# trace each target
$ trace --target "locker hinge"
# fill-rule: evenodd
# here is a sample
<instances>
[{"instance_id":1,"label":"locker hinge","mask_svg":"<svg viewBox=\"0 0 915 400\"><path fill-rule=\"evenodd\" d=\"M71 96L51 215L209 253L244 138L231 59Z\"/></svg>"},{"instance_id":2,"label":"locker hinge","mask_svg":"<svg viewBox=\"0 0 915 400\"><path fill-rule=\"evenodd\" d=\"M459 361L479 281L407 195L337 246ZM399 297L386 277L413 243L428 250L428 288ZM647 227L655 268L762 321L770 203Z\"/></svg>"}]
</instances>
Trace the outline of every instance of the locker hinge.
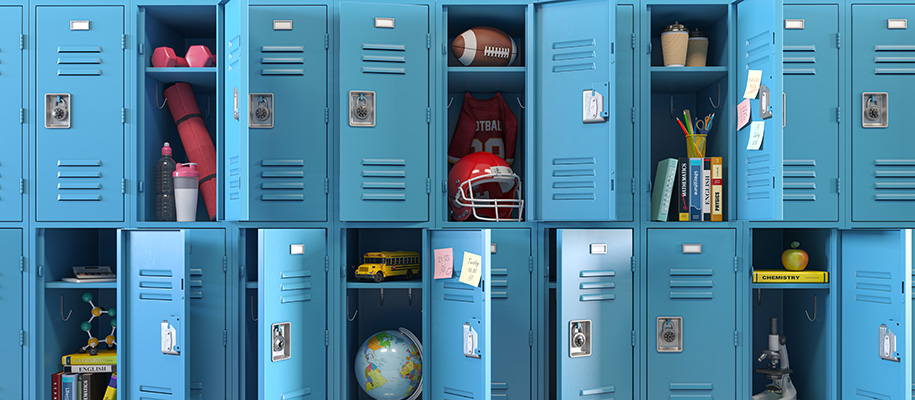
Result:
<instances>
[{"instance_id":1,"label":"locker hinge","mask_svg":"<svg viewBox=\"0 0 915 400\"><path fill-rule=\"evenodd\" d=\"M631 178L631 192L632 194L636 194L637 188L637 181L635 178Z\"/></svg>"},{"instance_id":2,"label":"locker hinge","mask_svg":"<svg viewBox=\"0 0 915 400\"><path fill-rule=\"evenodd\" d=\"M223 343L224 347L227 347L227 330L224 329L223 332Z\"/></svg>"},{"instance_id":3,"label":"locker hinge","mask_svg":"<svg viewBox=\"0 0 915 400\"><path fill-rule=\"evenodd\" d=\"M836 33L836 46L837 48L841 48L841 33L839 32L840 33Z\"/></svg>"},{"instance_id":4,"label":"locker hinge","mask_svg":"<svg viewBox=\"0 0 915 400\"><path fill-rule=\"evenodd\" d=\"M19 44L20 50L24 50L25 44L25 36L24 34L20 34L19 39Z\"/></svg>"},{"instance_id":5,"label":"locker hinge","mask_svg":"<svg viewBox=\"0 0 915 400\"><path fill-rule=\"evenodd\" d=\"M325 272L329 272L329 259L326 255L325 260Z\"/></svg>"},{"instance_id":6,"label":"locker hinge","mask_svg":"<svg viewBox=\"0 0 915 400\"><path fill-rule=\"evenodd\" d=\"M636 123L636 118L637 112L636 107L632 107L631 110L631 123L634 124Z\"/></svg>"},{"instance_id":7,"label":"locker hinge","mask_svg":"<svg viewBox=\"0 0 915 400\"><path fill-rule=\"evenodd\" d=\"M837 194L841 193L841 178L836 178L836 192Z\"/></svg>"},{"instance_id":8,"label":"locker hinge","mask_svg":"<svg viewBox=\"0 0 915 400\"><path fill-rule=\"evenodd\" d=\"M445 55L447 54L447 45L443 43L442 46L442 54Z\"/></svg>"},{"instance_id":9,"label":"locker hinge","mask_svg":"<svg viewBox=\"0 0 915 400\"><path fill-rule=\"evenodd\" d=\"M22 272L20 273L25 272L25 258L24 256L20 256L19 259L19 271Z\"/></svg>"},{"instance_id":10,"label":"locker hinge","mask_svg":"<svg viewBox=\"0 0 915 400\"><path fill-rule=\"evenodd\" d=\"M635 272L636 270L637 260L636 256L631 256L631 272Z\"/></svg>"},{"instance_id":11,"label":"locker hinge","mask_svg":"<svg viewBox=\"0 0 915 400\"><path fill-rule=\"evenodd\" d=\"M127 108L122 108L121 113L121 120L122 124L126 123L127 121Z\"/></svg>"},{"instance_id":12,"label":"locker hinge","mask_svg":"<svg viewBox=\"0 0 915 400\"><path fill-rule=\"evenodd\" d=\"M426 41L427 49L431 49L431 44L432 42L431 37L431 33L427 33L426 36Z\"/></svg>"},{"instance_id":13,"label":"locker hinge","mask_svg":"<svg viewBox=\"0 0 915 400\"><path fill-rule=\"evenodd\" d=\"M443 180L442 183L442 193L446 193L447 191L447 180Z\"/></svg>"},{"instance_id":14,"label":"locker hinge","mask_svg":"<svg viewBox=\"0 0 915 400\"><path fill-rule=\"evenodd\" d=\"M529 256L529 273L532 273L533 271L533 257L531 256Z\"/></svg>"},{"instance_id":15,"label":"locker hinge","mask_svg":"<svg viewBox=\"0 0 915 400\"><path fill-rule=\"evenodd\" d=\"M26 185L26 180L23 178L20 179L19 188L20 194L24 194Z\"/></svg>"},{"instance_id":16,"label":"locker hinge","mask_svg":"<svg viewBox=\"0 0 915 400\"><path fill-rule=\"evenodd\" d=\"M127 180L126 178L122 178L121 187L122 194L126 194L127 192Z\"/></svg>"},{"instance_id":17,"label":"locker hinge","mask_svg":"<svg viewBox=\"0 0 915 400\"><path fill-rule=\"evenodd\" d=\"M734 339L733 343L735 347L737 347L739 343L739 333L736 329L733 333L733 337Z\"/></svg>"},{"instance_id":18,"label":"locker hinge","mask_svg":"<svg viewBox=\"0 0 915 400\"><path fill-rule=\"evenodd\" d=\"M426 109L426 118L427 124L430 123L431 123L431 109L432 108L428 107Z\"/></svg>"},{"instance_id":19,"label":"locker hinge","mask_svg":"<svg viewBox=\"0 0 915 400\"><path fill-rule=\"evenodd\" d=\"M329 180L326 176L324 179L324 193L327 194L329 193Z\"/></svg>"},{"instance_id":20,"label":"locker hinge","mask_svg":"<svg viewBox=\"0 0 915 400\"><path fill-rule=\"evenodd\" d=\"M329 344L329 334L328 330L325 330L325 346L328 346Z\"/></svg>"},{"instance_id":21,"label":"locker hinge","mask_svg":"<svg viewBox=\"0 0 915 400\"><path fill-rule=\"evenodd\" d=\"M324 38L324 46L326 50L329 49L329 34L327 33L325 33Z\"/></svg>"},{"instance_id":22,"label":"locker hinge","mask_svg":"<svg viewBox=\"0 0 915 400\"><path fill-rule=\"evenodd\" d=\"M631 332L631 346L634 347L636 346L637 336L636 332L637 331L633 330Z\"/></svg>"},{"instance_id":23,"label":"locker hinge","mask_svg":"<svg viewBox=\"0 0 915 400\"><path fill-rule=\"evenodd\" d=\"M427 178L426 181L426 190L427 194L430 194L431 192L431 178Z\"/></svg>"},{"instance_id":24,"label":"locker hinge","mask_svg":"<svg viewBox=\"0 0 915 400\"><path fill-rule=\"evenodd\" d=\"M529 330L529 346L532 347L533 345L533 334L532 330Z\"/></svg>"},{"instance_id":25,"label":"locker hinge","mask_svg":"<svg viewBox=\"0 0 915 400\"><path fill-rule=\"evenodd\" d=\"M842 108L838 107L836 109L836 121L837 123L841 123L841 109Z\"/></svg>"},{"instance_id":26,"label":"locker hinge","mask_svg":"<svg viewBox=\"0 0 915 400\"><path fill-rule=\"evenodd\" d=\"M24 108L20 108L20 113L19 111L20 117L19 115L20 123L20 124L24 124L26 120L26 109Z\"/></svg>"},{"instance_id":27,"label":"locker hinge","mask_svg":"<svg viewBox=\"0 0 915 400\"><path fill-rule=\"evenodd\" d=\"M122 34L121 37L121 46L122 50L126 49L127 47L127 36L126 34Z\"/></svg>"},{"instance_id":28,"label":"locker hinge","mask_svg":"<svg viewBox=\"0 0 915 400\"><path fill-rule=\"evenodd\" d=\"M138 193L144 193L145 189L145 181L139 181L138 184Z\"/></svg>"},{"instance_id":29,"label":"locker hinge","mask_svg":"<svg viewBox=\"0 0 915 400\"><path fill-rule=\"evenodd\" d=\"M735 273L738 272L739 268L739 257L737 256L735 256L733 260L733 269Z\"/></svg>"},{"instance_id":30,"label":"locker hinge","mask_svg":"<svg viewBox=\"0 0 915 400\"><path fill-rule=\"evenodd\" d=\"M43 277L43 266L38 266L37 271L37 276L39 277Z\"/></svg>"},{"instance_id":31,"label":"locker hinge","mask_svg":"<svg viewBox=\"0 0 915 400\"><path fill-rule=\"evenodd\" d=\"M637 34L633 33L631 35L631 47L632 49L636 49L637 43L636 35Z\"/></svg>"},{"instance_id":32,"label":"locker hinge","mask_svg":"<svg viewBox=\"0 0 915 400\"><path fill-rule=\"evenodd\" d=\"M227 257L225 256L224 255L222 259L223 263L223 272L226 273L227 271Z\"/></svg>"},{"instance_id":33,"label":"locker hinge","mask_svg":"<svg viewBox=\"0 0 915 400\"><path fill-rule=\"evenodd\" d=\"M145 52L145 43L139 43L138 46L138 55L143 55Z\"/></svg>"},{"instance_id":34,"label":"locker hinge","mask_svg":"<svg viewBox=\"0 0 915 400\"><path fill-rule=\"evenodd\" d=\"M340 276L341 278L346 277L346 266L341 264L340 269Z\"/></svg>"},{"instance_id":35,"label":"locker hinge","mask_svg":"<svg viewBox=\"0 0 915 400\"><path fill-rule=\"evenodd\" d=\"M19 343L21 347L24 346L25 342L25 331L20 329L19 332Z\"/></svg>"}]
</instances>

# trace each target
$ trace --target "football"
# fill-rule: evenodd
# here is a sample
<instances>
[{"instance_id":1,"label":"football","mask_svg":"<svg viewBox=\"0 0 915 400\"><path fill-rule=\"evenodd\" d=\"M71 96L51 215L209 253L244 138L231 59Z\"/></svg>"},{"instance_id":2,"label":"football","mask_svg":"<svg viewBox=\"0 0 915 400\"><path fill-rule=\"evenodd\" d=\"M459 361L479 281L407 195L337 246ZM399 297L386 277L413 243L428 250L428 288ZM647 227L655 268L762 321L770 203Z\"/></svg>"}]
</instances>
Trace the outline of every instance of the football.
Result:
<instances>
[{"instance_id":1,"label":"football","mask_svg":"<svg viewBox=\"0 0 915 400\"><path fill-rule=\"evenodd\" d=\"M517 54L517 47L513 39L503 31L496 28L485 26L480 26L466 30L454 39L451 47L454 55L463 66L507 66L513 63Z\"/></svg>"}]
</instances>

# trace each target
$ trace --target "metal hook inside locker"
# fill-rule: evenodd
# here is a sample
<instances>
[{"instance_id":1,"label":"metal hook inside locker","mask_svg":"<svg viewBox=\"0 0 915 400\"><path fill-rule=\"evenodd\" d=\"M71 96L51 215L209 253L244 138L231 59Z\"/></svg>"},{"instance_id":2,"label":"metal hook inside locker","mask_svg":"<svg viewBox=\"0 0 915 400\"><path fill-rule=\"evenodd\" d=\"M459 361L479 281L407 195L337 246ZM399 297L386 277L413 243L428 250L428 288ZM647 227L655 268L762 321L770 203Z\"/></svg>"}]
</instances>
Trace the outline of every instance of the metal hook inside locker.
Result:
<instances>
[{"instance_id":1,"label":"metal hook inside locker","mask_svg":"<svg viewBox=\"0 0 915 400\"><path fill-rule=\"evenodd\" d=\"M526 108L521 102L519 97L516 97L516 99L521 109L525 109Z\"/></svg>"},{"instance_id":2,"label":"metal hook inside locker","mask_svg":"<svg viewBox=\"0 0 915 400\"><path fill-rule=\"evenodd\" d=\"M718 105L715 105L710 96L708 99L711 105L714 109L718 109L720 106L721 101L720 99L721 95L720 91L721 87L720 81L718 84Z\"/></svg>"},{"instance_id":3,"label":"metal hook inside locker","mask_svg":"<svg viewBox=\"0 0 915 400\"><path fill-rule=\"evenodd\" d=\"M672 94L670 97L670 118L673 119L677 118L676 113L675 115L674 98Z\"/></svg>"},{"instance_id":4,"label":"metal hook inside locker","mask_svg":"<svg viewBox=\"0 0 915 400\"><path fill-rule=\"evenodd\" d=\"M208 119L210 118L211 102L211 96L208 95L207 98L207 106L206 111L205 118Z\"/></svg>"},{"instance_id":5,"label":"metal hook inside locker","mask_svg":"<svg viewBox=\"0 0 915 400\"><path fill-rule=\"evenodd\" d=\"M254 322L258 321L258 317L255 315L254 308L254 295L250 296L250 307L249 307L251 318Z\"/></svg>"},{"instance_id":6,"label":"metal hook inside locker","mask_svg":"<svg viewBox=\"0 0 915 400\"><path fill-rule=\"evenodd\" d=\"M454 98L452 97L451 97L446 107L450 109L451 106L453 102Z\"/></svg>"},{"instance_id":7,"label":"metal hook inside locker","mask_svg":"<svg viewBox=\"0 0 915 400\"><path fill-rule=\"evenodd\" d=\"M60 317L62 321L68 321L70 318L72 314L72 308L69 312L66 318L63 316L64 302L64 296L60 294Z\"/></svg>"},{"instance_id":8,"label":"metal hook inside locker","mask_svg":"<svg viewBox=\"0 0 915 400\"><path fill-rule=\"evenodd\" d=\"M167 97L166 97L163 95L164 100L161 106L160 107L158 103L159 95L159 85L157 82L156 87L156 101L157 109L163 109L167 103Z\"/></svg>"},{"instance_id":9,"label":"metal hook inside locker","mask_svg":"<svg viewBox=\"0 0 915 400\"><path fill-rule=\"evenodd\" d=\"M359 312L358 307L355 311L352 317L350 318L348 313L349 307L349 296L347 295L346 313L346 317L349 322L351 322L355 320Z\"/></svg>"},{"instance_id":10,"label":"metal hook inside locker","mask_svg":"<svg viewBox=\"0 0 915 400\"><path fill-rule=\"evenodd\" d=\"M817 318L817 295L814 295L814 315L812 319L811 318L807 310L805 310L805 314L807 318L810 322L815 322Z\"/></svg>"}]
</instances>

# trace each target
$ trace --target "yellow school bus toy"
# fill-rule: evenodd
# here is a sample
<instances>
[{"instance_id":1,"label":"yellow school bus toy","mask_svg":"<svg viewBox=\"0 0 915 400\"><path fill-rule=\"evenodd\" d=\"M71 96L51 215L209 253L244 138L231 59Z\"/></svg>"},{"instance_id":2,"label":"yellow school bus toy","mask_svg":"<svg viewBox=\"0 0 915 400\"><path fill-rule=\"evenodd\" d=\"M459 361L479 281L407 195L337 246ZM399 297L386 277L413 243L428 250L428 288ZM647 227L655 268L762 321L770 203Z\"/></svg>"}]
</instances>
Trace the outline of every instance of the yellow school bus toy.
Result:
<instances>
[{"instance_id":1,"label":"yellow school bus toy","mask_svg":"<svg viewBox=\"0 0 915 400\"><path fill-rule=\"evenodd\" d=\"M356 269L355 276L358 279L371 279L377 282L383 282L384 280L393 276L405 276L407 280L412 279L414 275L419 275L421 268L421 261L418 253L410 251L382 251L366 253L363 258L363 263Z\"/></svg>"}]
</instances>

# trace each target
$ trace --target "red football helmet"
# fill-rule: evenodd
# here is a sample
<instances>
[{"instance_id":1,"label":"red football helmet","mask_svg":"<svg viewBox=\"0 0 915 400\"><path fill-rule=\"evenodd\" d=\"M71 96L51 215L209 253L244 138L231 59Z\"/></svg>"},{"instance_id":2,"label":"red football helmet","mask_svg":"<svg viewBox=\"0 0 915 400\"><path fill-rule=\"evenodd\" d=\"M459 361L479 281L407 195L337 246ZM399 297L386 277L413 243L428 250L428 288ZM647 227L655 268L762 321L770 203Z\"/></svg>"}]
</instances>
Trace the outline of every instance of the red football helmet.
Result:
<instances>
[{"instance_id":1,"label":"red football helmet","mask_svg":"<svg viewBox=\"0 0 915 400\"><path fill-rule=\"evenodd\" d=\"M503 159L496 155L488 152L477 152L465 156L453 165L448 177L448 185L449 201L452 217L458 221L464 221L472 216L475 220L492 221L521 221L523 202L521 198L521 183L520 179ZM511 218L513 209L518 209L518 218Z\"/></svg>"}]
</instances>

